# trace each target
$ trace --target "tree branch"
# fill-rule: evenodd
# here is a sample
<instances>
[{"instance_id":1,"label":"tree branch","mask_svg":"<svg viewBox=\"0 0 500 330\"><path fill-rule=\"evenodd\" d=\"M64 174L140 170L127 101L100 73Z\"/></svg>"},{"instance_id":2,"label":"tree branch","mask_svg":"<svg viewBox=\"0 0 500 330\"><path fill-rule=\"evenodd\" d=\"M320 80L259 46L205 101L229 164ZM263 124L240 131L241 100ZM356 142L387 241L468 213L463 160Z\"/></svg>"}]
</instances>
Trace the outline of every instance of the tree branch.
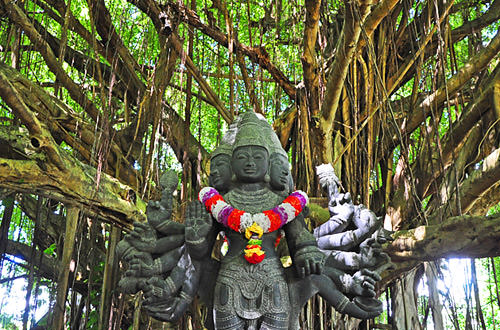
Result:
<instances>
[{"instance_id":1,"label":"tree branch","mask_svg":"<svg viewBox=\"0 0 500 330\"><path fill-rule=\"evenodd\" d=\"M319 90L319 73L315 48L317 39L320 13L321 1L317 0L307 0L305 4L306 13L304 29L303 44L303 53L301 57L304 81L307 93L308 103L308 108L313 116L317 116L319 111L319 103L320 99Z\"/></svg>"},{"instance_id":2,"label":"tree branch","mask_svg":"<svg viewBox=\"0 0 500 330\"><path fill-rule=\"evenodd\" d=\"M398 262L414 260L419 261L427 261L447 257L475 257L500 256L500 246L497 244L500 239L500 215L492 217L482 216L468 216L464 215L449 218L445 221L436 225L422 226L410 230L397 232L393 235L395 239L386 249L393 261Z\"/></svg>"},{"instance_id":3,"label":"tree branch","mask_svg":"<svg viewBox=\"0 0 500 330\"><path fill-rule=\"evenodd\" d=\"M144 83L138 77L137 73L144 75L136 61L125 46L112 23L111 16L103 0L91 0L91 8L95 22L93 22L98 32L102 39L103 44L107 45L107 50L111 50L118 53L122 59L122 63L127 73L128 78L132 80L133 85L138 86Z\"/></svg>"},{"instance_id":4,"label":"tree branch","mask_svg":"<svg viewBox=\"0 0 500 330\"><path fill-rule=\"evenodd\" d=\"M67 169L66 173L61 171L37 151L29 148L29 139L24 131L18 130L11 143L17 143L16 150L28 150L30 154L24 154L24 159L16 159L0 158L0 186L15 191L22 192L37 193L62 202L70 202L78 205L87 212L96 215L113 222L123 227L130 228L133 221L145 221L145 205L131 188L121 183L116 179L102 172L98 189L95 184L96 169L86 165L60 151L61 159ZM8 135L13 133L6 132L6 127L0 126L0 135Z\"/></svg>"},{"instance_id":5,"label":"tree branch","mask_svg":"<svg viewBox=\"0 0 500 330\"><path fill-rule=\"evenodd\" d=\"M191 59L184 51L182 45L174 31L170 36L172 43L174 49L181 59L185 62L186 66L195 79L198 83L200 87L208 98L214 103L217 110L229 125L233 120L233 118L217 95L203 77L194 64Z\"/></svg>"},{"instance_id":6,"label":"tree branch","mask_svg":"<svg viewBox=\"0 0 500 330\"><path fill-rule=\"evenodd\" d=\"M492 189L496 191L497 198L500 194L497 186L500 181L500 148L492 152L492 153L482 160L482 163L479 169L471 173L471 175L461 184L459 192L460 192L459 197L462 210L460 211L463 213L467 213L474 212L475 206L483 197L486 194ZM500 200L493 200L495 199L489 201L490 205L496 205ZM492 198L492 195L488 195L488 198Z\"/></svg>"},{"instance_id":7,"label":"tree branch","mask_svg":"<svg viewBox=\"0 0 500 330\"><path fill-rule=\"evenodd\" d=\"M423 100L412 112L412 117L401 125L400 130L400 134L391 135L387 135L388 139L386 142L390 149L398 144L401 137L404 141L424 120L431 113L431 109L435 108L445 102L447 98L452 96L469 80L475 75L486 67L490 62L497 55L500 50L500 30L487 46L469 60L461 69L434 92ZM500 77L500 69L492 80L497 81Z\"/></svg>"},{"instance_id":8,"label":"tree branch","mask_svg":"<svg viewBox=\"0 0 500 330\"><path fill-rule=\"evenodd\" d=\"M56 140L63 140L80 152L82 157L91 163L91 155L87 148L93 144L95 139L93 127L88 124L77 114L65 104L53 96L49 95L46 91L22 75L16 70L7 66L6 64L0 63L0 76L7 78L7 80L16 90L19 99L24 101L34 119L40 119L47 127ZM132 168L130 162L126 161L118 146L113 141L111 151L112 157L108 158L109 166L109 173L119 167L120 169L118 176L124 182L131 186L136 187L138 180L138 172ZM76 137L67 132L73 132L78 133ZM19 106L20 102L15 102L14 105Z\"/></svg>"},{"instance_id":9,"label":"tree branch","mask_svg":"<svg viewBox=\"0 0 500 330\"><path fill-rule=\"evenodd\" d=\"M10 83L5 75L0 71L0 96L8 106L12 109L14 113L28 129L30 133L30 140L31 144L34 148L43 150L55 166L62 172L66 172L66 167L63 162L60 154L55 142L50 133L45 127L43 127L36 117L28 108L24 103L18 92Z\"/></svg>"},{"instance_id":10,"label":"tree branch","mask_svg":"<svg viewBox=\"0 0 500 330\"><path fill-rule=\"evenodd\" d=\"M32 251L32 247L22 243L9 240L8 239L7 244L6 254L14 256L27 262L35 264L37 268L35 270L38 275L56 282L60 266L57 260L44 254L44 253L38 250L33 255ZM88 284L81 281L74 281L70 279L69 283L73 283L73 289L85 296L87 294ZM75 272L72 273L72 277Z\"/></svg>"},{"instance_id":11,"label":"tree branch","mask_svg":"<svg viewBox=\"0 0 500 330\"><path fill-rule=\"evenodd\" d=\"M366 43L366 39L370 38L375 30L383 19L388 15L389 15L391 11L400 0L383 0L376 5L371 11L367 17L365 22L363 28L366 34L365 38L359 40L357 47L358 52Z\"/></svg>"},{"instance_id":12,"label":"tree branch","mask_svg":"<svg viewBox=\"0 0 500 330\"><path fill-rule=\"evenodd\" d=\"M347 1L342 33L337 45L337 49L334 63L328 76L325 95L321 110L320 128L323 139L327 144L325 148L325 155L323 155L323 161L330 161L333 154L332 138L333 130L333 125L349 65L352 61L361 32L361 27L370 11L371 0L361 1L359 6L352 2Z\"/></svg>"},{"instance_id":13,"label":"tree branch","mask_svg":"<svg viewBox=\"0 0 500 330\"><path fill-rule=\"evenodd\" d=\"M235 41L233 46L235 52L240 52L244 55L250 58L251 61L258 64L267 70L278 84L289 96L293 100L295 99L296 93L295 87L279 68L278 68L271 62L268 52L262 47L250 47ZM197 13L189 9L181 2L169 2L164 6L166 6L176 11L182 21L196 28L220 44L225 47L229 47L228 37L217 28L202 23L200 18ZM136 4L139 1L128 0Z\"/></svg>"},{"instance_id":14,"label":"tree branch","mask_svg":"<svg viewBox=\"0 0 500 330\"><path fill-rule=\"evenodd\" d=\"M11 0L2 0L2 3L10 19L17 25L23 29L34 46L41 54L50 69L67 89L72 99L82 106L82 107L96 123L99 115L99 111L91 101L86 96L82 91L81 87L76 84L68 75L64 70L49 46L47 43L34 27L21 9Z\"/></svg>"}]
</instances>

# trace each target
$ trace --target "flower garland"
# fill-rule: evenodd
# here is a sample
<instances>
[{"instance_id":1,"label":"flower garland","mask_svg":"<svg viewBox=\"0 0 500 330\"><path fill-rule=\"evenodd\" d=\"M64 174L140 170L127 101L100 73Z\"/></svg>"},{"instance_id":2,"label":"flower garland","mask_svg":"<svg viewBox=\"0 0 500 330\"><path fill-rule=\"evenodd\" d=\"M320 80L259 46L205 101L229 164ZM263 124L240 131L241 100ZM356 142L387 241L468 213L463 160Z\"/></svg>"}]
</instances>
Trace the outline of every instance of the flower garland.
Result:
<instances>
[{"instance_id":1,"label":"flower garland","mask_svg":"<svg viewBox=\"0 0 500 330\"><path fill-rule=\"evenodd\" d=\"M261 238L264 233L269 233L281 228L287 223L293 220L303 209L308 202L307 194L301 191L296 191L291 194L280 204L272 209L253 214L237 209L228 204L218 192L215 188L207 187L201 190L199 194L199 199L216 220L224 226L237 232L244 233L248 241L245 251L245 259L249 262L254 264L259 263L265 258L265 253L261 248L262 241Z\"/></svg>"}]
</instances>

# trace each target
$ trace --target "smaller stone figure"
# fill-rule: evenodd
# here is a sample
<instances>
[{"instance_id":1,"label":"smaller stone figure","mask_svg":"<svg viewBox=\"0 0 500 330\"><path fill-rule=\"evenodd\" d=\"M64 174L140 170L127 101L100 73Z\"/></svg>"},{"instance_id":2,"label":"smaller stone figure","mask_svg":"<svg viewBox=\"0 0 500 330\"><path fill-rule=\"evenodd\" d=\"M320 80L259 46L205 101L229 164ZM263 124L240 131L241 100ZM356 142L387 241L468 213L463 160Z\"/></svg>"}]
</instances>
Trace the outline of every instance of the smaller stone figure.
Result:
<instances>
[{"instance_id":1,"label":"smaller stone figure","mask_svg":"<svg viewBox=\"0 0 500 330\"><path fill-rule=\"evenodd\" d=\"M293 180L291 176L290 167L287 154L282 151L278 151L272 153L270 157L270 183L271 189L276 192L285 196L293 191Z\"/></svg>"},{"instance_id":2,"label":"smaller stone figure","mask_svg":"<svg viewBox=\"0 0 500 330\"><path fill-rule=\"evenodd\" d=\"M166 172L160 179L160 185L163 187L161 201L149 201L147 208L148 223L134 223L134 229L118 244L117 251L118 257L127 262L130 266L120 281L119 286L124 293L136 293L143 290L145 299L142 306L154 317L165 321L175 320L181 316L194 297L198 282L197 274L189 275L194 272L194 266L185 247L185 226L172 220L172 193L177 188L178 182L177 175L173 172Z\"/></svg>"},{"instance_id":3,"label":"smaller stone figure","mask_svg":"<svg viewBox=\"0 0 500 330\"><path fill-rule=\"evenodd\" d=\"M161 274L162 270L163 264L171 264L173 260L177 260L181 254L179 250L174 251L173 248L181 246L183 241L184 227L180 224L170 220L172 213L172 192L177 188L177 175L173 172L167 172L162 176L160 184L165 188L162 193L162 199L158 202L150 202L147 207L148 217L148 223L134 223L134 229L123 240L118 243L117 250L117 256L131 265L125 276L120 280L119 285L123 292L130 293L136 293L143 288L147 279L154 275ZM161 254L161 251L167 252L175 251L169 255L164 256L164 263L159 260L153 261L152 254ZM170 235L158 241L157 237L168 233Z\"/></svg>"},{"instance_id":4,"label":"smaller stone figure","mask_svg":"<svg viewBox=\"0 0 500 330\"><path fill-rule=\"evenodd\" d=\"M226 144L222 144L214 150L211 155L210 160L210 165L209 184L216 189L222 193L227 192L231 187L231 159L232 147Z\"/></svg>"},{"instance_id":5,"label":"smaller stone figure","mask_svg":"<svg viewBox=\"0 0 500 330\"><path fill-rule=\"evenodd\" d=\"M328 191L329 199L329 207L331 218L325 223L315 228L314 233L318 241L318 245L327 258L325 262L325 273L332 273L330 277L343 292L349 297L361 308L367 311L381 311L381 303L377 300L371 298L375 295L374 288L374 283L380 279L380 273L392 265L389 256L382 251L381 244L391 240L390 232L383 230L380 221L375 214L362 205L353 205L349 193L343 194L338 191L338 180L330 163L316 167L321 184Z\"/></svg>"}]
</instances>

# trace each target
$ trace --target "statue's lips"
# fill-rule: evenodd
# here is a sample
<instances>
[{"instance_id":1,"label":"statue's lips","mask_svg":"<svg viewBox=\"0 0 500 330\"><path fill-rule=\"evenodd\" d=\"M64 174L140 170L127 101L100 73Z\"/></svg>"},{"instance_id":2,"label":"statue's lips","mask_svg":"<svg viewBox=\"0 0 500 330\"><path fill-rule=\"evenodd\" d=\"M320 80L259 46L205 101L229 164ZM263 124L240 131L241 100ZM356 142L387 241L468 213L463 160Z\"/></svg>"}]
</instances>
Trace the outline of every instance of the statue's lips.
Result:
<instances>
[{"instance_id":1,"label":"statue's lips","mask_svg":"<svg viewBox=\"0 0 500 330\"><path fill-rule=\"evenodd\" d=\"M255 169L251 168L249 169L244 169L244 173L247 174L255 174L257 170Z\"/></svg>"}]
</instances>

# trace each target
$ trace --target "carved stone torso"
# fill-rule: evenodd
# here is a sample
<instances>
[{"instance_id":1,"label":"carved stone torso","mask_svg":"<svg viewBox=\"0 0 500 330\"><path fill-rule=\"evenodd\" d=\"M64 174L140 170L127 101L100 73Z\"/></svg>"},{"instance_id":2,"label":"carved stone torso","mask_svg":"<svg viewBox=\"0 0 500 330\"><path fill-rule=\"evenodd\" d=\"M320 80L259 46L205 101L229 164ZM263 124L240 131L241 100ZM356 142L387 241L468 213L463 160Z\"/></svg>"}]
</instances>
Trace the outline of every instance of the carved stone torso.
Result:
<instances>
[{"instance_id":1,"label":"carved stone torso","mask_svg":"<svg viewBox=\"0 0 500 330\"><path fill-rule=\"evenodd\" d=\"M228 230L226 232L229 243L229 249L227 255L222 259L221 266L216 282L214 308L219 311L229 313L234 312L240 317L247 320L257 319L266 314L286 313L289 308L288 288L282 264L276 254L274 245L278 232L264 234L262 238L262 246L267 258L259 264L250 264L243 257L243 249L247 242L243 234ZM254 214L266 210L271 209L281 203L283 198L266 188L250 192L236 188L225 194L224 199L234 207Z\"/></svg>"},{"instance_id":2,"label":"carved stone torso","mask_svg":"<svg viewBox=\"0 0 500 330\"><path fill-rule=\"evenodd\" d=\"M222 261L216 283L215 290L214 308L218 311L228 313L235 313L240 317L247 320L257 319L266 314L287 313L289 307L288 288L283 268L278 257L264 259L260 264L250 264L240 256L230 257L226 256Z\"/></svg>"}]
</instances>

